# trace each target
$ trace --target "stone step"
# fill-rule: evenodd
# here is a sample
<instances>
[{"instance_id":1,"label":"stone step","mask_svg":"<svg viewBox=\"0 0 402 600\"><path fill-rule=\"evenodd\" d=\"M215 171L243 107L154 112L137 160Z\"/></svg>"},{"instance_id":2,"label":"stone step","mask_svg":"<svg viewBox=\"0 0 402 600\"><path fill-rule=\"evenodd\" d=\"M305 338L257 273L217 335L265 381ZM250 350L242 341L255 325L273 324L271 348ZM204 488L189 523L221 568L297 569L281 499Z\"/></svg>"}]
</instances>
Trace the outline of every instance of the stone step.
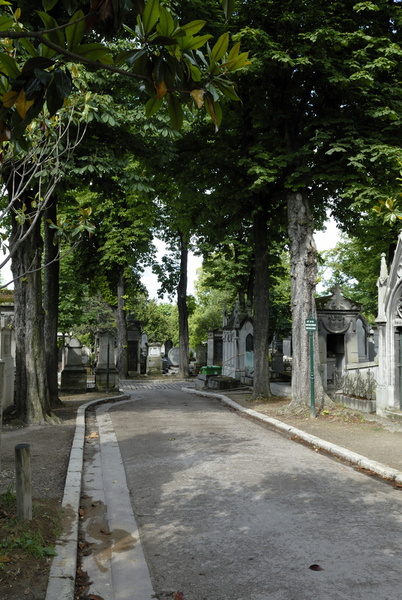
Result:
<instances>
[{"instance_id":1,"label":"stone step","mask_svg":"<svg viewBox=\"0 0 402 600\"><path fill-rule=\"evenodd\" d=\"M384 416L385 416L390 419L396 421L401 421L402 423L402 412L401 410L391 409L393 410L388 410L384 411Z\"/></svg>"}]
</instances>

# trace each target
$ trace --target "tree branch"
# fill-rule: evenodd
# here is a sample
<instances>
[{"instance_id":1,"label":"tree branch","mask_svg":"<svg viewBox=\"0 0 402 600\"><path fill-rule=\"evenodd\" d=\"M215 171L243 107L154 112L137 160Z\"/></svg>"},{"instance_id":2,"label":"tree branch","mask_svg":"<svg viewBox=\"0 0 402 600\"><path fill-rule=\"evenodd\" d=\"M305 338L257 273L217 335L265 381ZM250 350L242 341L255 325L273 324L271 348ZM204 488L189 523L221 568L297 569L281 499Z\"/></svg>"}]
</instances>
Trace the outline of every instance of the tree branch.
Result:
<instances>
[{"instance_id":1,"label":"tree branch","mask_svg":"<svg viewBox=\"0 0 402 600\"><path fill-rule=\"evenodd\" d=\"M47 33L55 30L46 30L38 32L24 31L19 32L9 31L2 31L2 37L5 38L16 39L27 38L31 38L35 39L49 48L74 62L79 62L114 73L126 76L137 81L147 81L152 83L152 79L150 77L132 73L118 67L101 63L82 56L58 45L52 42L45 37Z\"/></svg>"}]
</instances>

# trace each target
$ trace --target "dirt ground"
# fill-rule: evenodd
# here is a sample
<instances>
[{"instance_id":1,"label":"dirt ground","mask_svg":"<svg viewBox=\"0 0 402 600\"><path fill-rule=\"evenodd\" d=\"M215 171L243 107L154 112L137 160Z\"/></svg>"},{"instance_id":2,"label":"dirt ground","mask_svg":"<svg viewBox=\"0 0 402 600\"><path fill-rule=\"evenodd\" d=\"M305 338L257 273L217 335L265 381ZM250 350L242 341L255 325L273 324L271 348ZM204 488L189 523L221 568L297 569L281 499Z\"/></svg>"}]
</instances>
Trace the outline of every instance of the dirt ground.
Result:
<instances>
[{"instance_id":1,"label":"dirt ground","mask_svg":"<svg viewBox=\"0 0 402 600\"><path fill-rule=\"evenodd\" d=\"M3 423L0 458L0 495L14 488L15 476L14 447L21 442L30 444L33 499L39 503L35 516L35 528L44 532L46 545L51 545L56 540L48 536L49 523L57 519L64 491L64 484L75 427L76 412L79 404L102 398L102 394L93 392L77 396L63 396L63 405L54 411L60 422L56 425L24 427L7 417ZM308 408L297 412L289 411L289 399L277 396L266 402L252 401L248 390L232 391L223 393L244 407L250 408L346 448L395 468L402 470L402 456L400 450L402 443L402 425L336 405L315 419L311 419ZM15 548L10 555L4 556L1 545L7 532L7 525L12 518L11 511L0 507L0 600L43 600L46 590L51 557L45 557L39 560Z\"/></svg>"},{"instance_id":2,"label":"dirt ground","mask_svg":"<svg viewBox=\"0 0 402 600\"><path fill-rule=\"evenodd\" d=\"M75 428L76 415L79 405L103 397L109 397L113 394L86 393L82 395L62 396L63 406L56 408L54 412L60 422L55 425L33 426L28 427L22 426L13 420L13 416L4 416L0 452L0 495L15 490L15 445L26 442L30 447L31 474L33 511L32 529L42 534L45 548L54 545L57 538L57 527L52 526L62 516L60 512L65 480ZM20 528L14 525L16 514L15 508L0 502L0 600L44 600L52 556L45 556L40 559L26 551L22 550L18 542L21 537ZM5 540L11 535L15 537L14 548L7 547L8 552L4 553ZM24 532L25 538L31 534Z\"/></svg>"}]
</instances>

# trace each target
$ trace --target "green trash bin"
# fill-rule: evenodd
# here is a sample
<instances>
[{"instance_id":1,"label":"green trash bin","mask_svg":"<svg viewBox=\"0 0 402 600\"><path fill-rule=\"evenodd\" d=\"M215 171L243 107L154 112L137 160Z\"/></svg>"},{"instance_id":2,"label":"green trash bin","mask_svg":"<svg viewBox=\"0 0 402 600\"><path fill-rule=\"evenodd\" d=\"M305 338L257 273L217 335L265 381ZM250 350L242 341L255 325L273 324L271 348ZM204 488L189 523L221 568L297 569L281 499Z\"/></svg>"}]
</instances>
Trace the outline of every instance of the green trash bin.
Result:
<instances>
[{"instance_id":1,"label":"green trash bin","mask_svg":"<svg viewBox=\"0 0 402 600\"><path fill-rule=\"evenodd\" d=\"M221 375L222 371L222 367L221 366L213 365L208 365L210 366L205 366L201 367L201 373L207 375Z\"/></svg>"}]
</instances>

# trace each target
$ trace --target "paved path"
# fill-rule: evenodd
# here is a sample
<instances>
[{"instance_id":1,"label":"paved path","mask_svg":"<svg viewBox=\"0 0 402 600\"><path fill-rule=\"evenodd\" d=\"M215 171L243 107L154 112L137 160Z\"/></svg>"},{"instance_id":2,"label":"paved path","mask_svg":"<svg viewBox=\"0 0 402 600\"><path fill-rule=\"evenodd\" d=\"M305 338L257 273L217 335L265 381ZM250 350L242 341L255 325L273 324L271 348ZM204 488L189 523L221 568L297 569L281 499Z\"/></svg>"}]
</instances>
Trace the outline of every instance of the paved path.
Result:
<instances>
[{"instance_id":1,"label":"paved path","mask_svg":"<svg viewBox=\"0 0 402 600\"><path fill-rule=\"evenodd\" d=\"M394 600L401 597L402 515L402 492L382 481L368 477L339 462L322 455L230 410L215 399L180 392L176 389L142 390L132 394L132 401L110 406L110 415L125 467L128 487L156 597L162 600L173 598L174 592L182 591L187 600ZM318 564L324 570L311 570L310 566Z\"/></svg>"}]
</instances>

